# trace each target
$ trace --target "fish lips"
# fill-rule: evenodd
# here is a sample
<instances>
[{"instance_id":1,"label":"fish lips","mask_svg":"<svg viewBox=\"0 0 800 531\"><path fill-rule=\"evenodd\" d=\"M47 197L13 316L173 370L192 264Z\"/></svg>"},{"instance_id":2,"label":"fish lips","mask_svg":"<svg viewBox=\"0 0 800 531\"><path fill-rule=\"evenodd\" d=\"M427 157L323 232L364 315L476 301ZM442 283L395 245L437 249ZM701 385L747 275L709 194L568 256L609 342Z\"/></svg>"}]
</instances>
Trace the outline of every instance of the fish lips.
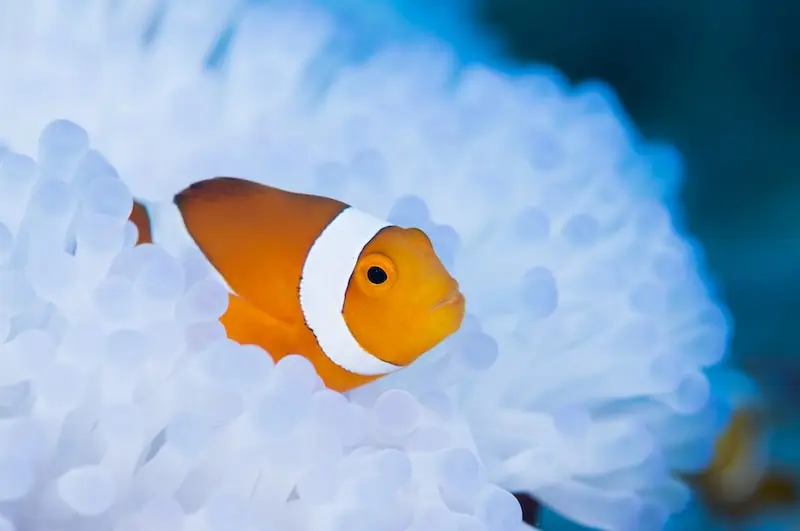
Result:
<instances>
[{"instance_id":1,"label":"fish lips","mask_svg":"<svg viewBox=\"0 0 800 531\"><path fill-rule=\"evenodd\" d=\"M456 288L448 293L448 294L433 305L429 310L434 311L453 305L462 304L466 301L462 293Z\"/></svg>"}]
</instances>

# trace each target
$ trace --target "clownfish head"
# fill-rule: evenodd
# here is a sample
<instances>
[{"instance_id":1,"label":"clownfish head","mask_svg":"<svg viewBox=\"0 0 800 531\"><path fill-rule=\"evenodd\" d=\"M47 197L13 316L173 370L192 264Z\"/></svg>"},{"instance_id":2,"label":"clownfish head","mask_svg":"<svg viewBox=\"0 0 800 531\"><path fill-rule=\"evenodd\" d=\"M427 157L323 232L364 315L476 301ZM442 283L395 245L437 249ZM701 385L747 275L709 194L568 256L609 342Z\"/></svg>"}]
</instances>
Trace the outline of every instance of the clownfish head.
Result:
<instances>
[{"instance_id":1,"label":"clownfish head","mask_svg":"<svg viewBox=\"0 0 800 531\"><path fill-rule=\"evenodd\" d=\"M458 282L450 275L436 254L429 238L421 229L390 226L381 230L364 246L353 269L347 289L343 309L343 316L352 335L365 351L386 362L400 366L408 365L459 329L465 315L465 299L459 290Z\"/></svg>"}]
</instances>

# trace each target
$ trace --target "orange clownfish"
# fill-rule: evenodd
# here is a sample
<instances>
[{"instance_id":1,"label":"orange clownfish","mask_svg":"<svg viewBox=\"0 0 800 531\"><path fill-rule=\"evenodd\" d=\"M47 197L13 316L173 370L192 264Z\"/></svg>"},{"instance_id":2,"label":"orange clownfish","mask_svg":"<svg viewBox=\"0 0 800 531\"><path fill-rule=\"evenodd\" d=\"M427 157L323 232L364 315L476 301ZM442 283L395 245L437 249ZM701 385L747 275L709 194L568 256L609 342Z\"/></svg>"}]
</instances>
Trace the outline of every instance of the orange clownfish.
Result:
<instances>
[{"instance_id":1,"label":"orange clownfish","mask_svg":"<svg viewBox=\"0 0 800 531\"><path fill-rule=\"evenodd\" d=\"M288 192L242 179L220 177L196 183L177 195L174 200L189 234L230 288L229 305L221 320L230 338L240 343L262 346L276 360L290 354L301 354L311 361L327 387L339 391L347 391L405 367L459 329L465 314L465 300L456 281L445 269L426 234L419 229L394 226L332 198ZM136 204L130 218L140 231L139 243L152 242L149 216L142 205Z\"/></svg>"}]
</instances>

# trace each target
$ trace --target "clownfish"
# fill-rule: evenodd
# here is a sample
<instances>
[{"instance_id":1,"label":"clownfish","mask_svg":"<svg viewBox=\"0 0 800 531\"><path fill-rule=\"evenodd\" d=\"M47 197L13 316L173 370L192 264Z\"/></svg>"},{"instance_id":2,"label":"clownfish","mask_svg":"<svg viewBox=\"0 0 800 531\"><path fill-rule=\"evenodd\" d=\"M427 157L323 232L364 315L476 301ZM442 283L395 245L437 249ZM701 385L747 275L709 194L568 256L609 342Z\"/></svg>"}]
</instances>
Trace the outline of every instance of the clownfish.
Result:
<instances>
[{"instance_id":1,"label":"clownfish","mask_svg":"<svg viewBox=\"0 0 800 531\"><path fill-rule=\"evenodd\" d=\"M790 474L769 466L768 451L768 439L763 412L745 407L736 410L728 426L717 442L713 459L708 468L699 474L685 478L694 487L711 510L719 516L739 521L766 511L797 506L799 492L796 478Z\"/></svg>"},{"instance_id":2,"label":"clownfish","mask_svg":"<svg viewBox=\"0 0 800 531\"><path fill-rule=\"evenodd\" d=\"M456 281L443 266L426 234L421 229L397 227L334 199L286 191L242 179L219 177L195 183L173 197L188 233L230 289L228 309L220 319L230 340L263 347L276 361L289 354L299 354L310 360L328 389L348 391L407 366L460 328L465 315L465 300ZM129 219L139 230L139 244L152 242L152 227L145 207L136 203Z\"/></svg>"}]
</instances>

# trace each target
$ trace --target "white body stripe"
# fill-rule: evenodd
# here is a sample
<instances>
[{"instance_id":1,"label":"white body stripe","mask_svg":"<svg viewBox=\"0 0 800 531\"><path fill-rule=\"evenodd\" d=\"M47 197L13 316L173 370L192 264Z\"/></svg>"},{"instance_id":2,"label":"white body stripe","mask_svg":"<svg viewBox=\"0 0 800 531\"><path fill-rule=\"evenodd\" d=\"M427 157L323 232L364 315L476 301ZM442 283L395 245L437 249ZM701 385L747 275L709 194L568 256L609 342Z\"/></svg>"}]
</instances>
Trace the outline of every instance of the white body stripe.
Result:
<instances>
[{"instance_id":1,"label":"white body stripe","mask_svg":"<svg viewBox=\"0 0 800 531\"><path fill-rule=\"evenodd\" d=\"M333 363L351 373L368 376L384 375L399 370L399 366L381 360L365 351L350 332L342 312L348 285L361 252L377 233L391 224L348 206L324 229L311 248L304 264L299 293L300 302L308 327L315 335L322 350Z\"/></svg>"}]
</instances>

